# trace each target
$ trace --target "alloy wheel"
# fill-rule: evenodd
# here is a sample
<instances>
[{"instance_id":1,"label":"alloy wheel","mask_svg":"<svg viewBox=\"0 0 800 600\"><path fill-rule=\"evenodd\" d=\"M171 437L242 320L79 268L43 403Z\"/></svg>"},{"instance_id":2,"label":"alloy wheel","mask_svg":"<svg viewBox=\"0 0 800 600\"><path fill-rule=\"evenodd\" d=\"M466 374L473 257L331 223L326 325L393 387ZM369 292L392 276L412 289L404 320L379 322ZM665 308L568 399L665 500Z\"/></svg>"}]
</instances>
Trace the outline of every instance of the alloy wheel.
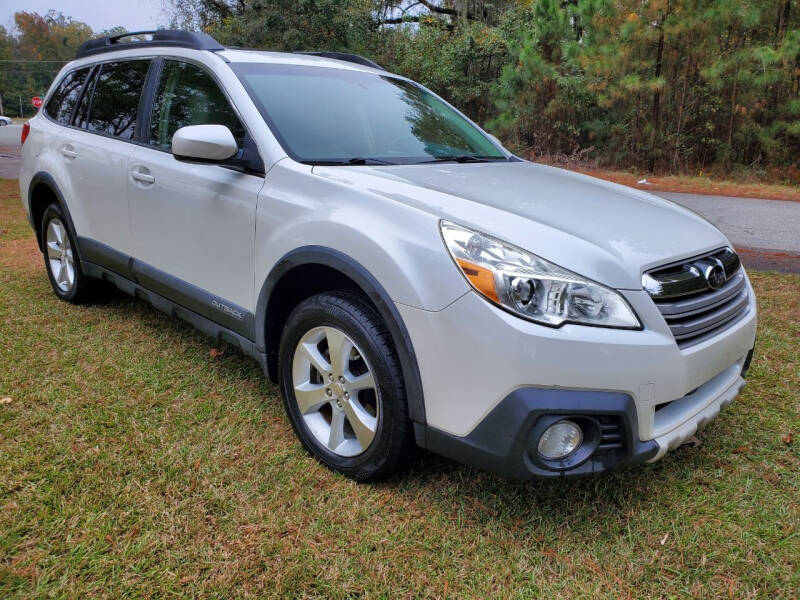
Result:
<instances>
[{"instance_id":1,"label":"alloy wheel","mask_svg":"<svg viewBox=\"0 0 800 600\"><path fill-rule=\"evenodd\" d=\"M61 220L56 217L49 221L46 232L46 247L47 261L50 272L60 291L64 293L69 293L75 285L75 268L73 252L66 228Z\"/></svg>"},{"instance_id":2,"label":"alloy wheel","mask_svg":"<svg viewBox=\"0 0 800 600\"><path fill-rule=\"evenodd\" d=\"M372 370L365 357L352 339L341 330L327 325L309 330L301 339L294 352L292 370L295 401L305 423L317 441L328 450L340 456L349 457L356 456L366 451L375 437L380 417L380 404L379 391Z\"/></svg>"}]
</instances>

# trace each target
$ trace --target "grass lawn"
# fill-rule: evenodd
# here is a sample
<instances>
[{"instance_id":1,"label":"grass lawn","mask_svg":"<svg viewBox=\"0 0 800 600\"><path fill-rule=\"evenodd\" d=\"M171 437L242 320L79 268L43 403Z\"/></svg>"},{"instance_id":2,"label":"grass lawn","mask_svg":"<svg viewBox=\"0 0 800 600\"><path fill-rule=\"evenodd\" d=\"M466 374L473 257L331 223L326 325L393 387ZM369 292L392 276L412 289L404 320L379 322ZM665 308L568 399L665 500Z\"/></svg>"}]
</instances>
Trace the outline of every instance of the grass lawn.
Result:
<instances>
[{"instance_id":1,"label":"grass lawn","mask_svg":"<svg viewBox=\"0 0 800 600\"><path fill-rule=\"evenodd\" d=\"M0 598L168 598L172 597L409 598L681 598L797 598L800 587L800 445L786 436L800 436L800 276L751 273L760 305L759 341L749 383L741 397L699 436L699 445L683 447L656 464L580 481L512 482L426 454L399 478L377 486L358 485L327 471L302 451L284 417L277 389L264 380L256 364L226 347L212 353L215 344L185 324L162 315L143 302L119 296L94 306L73 307L54 298L21 208L15 182L0 181L0 447Z\"/></svg>"}]
</instances>

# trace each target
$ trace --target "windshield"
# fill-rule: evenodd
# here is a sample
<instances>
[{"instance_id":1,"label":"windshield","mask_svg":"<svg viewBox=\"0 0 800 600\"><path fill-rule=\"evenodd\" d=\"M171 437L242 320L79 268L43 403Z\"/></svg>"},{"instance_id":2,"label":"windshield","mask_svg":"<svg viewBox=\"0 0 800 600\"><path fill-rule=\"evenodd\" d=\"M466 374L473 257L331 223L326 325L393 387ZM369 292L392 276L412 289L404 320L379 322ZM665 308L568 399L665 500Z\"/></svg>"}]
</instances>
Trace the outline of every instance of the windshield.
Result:
<instances>
[{"instance_id":1,"label":"windshield","mask_svg":"<svg viewBox=\"0 0 800 600\"><path fill-rule=\"evenodd\" d=\"M232 66L285 150L296 160L311 164L408 164L454 160L462 162L506 160L506 156L476 127L437 97L413 83L393 77L357 71L319 67L255 63L237 63Z\"/></svg>"}]
</instances>

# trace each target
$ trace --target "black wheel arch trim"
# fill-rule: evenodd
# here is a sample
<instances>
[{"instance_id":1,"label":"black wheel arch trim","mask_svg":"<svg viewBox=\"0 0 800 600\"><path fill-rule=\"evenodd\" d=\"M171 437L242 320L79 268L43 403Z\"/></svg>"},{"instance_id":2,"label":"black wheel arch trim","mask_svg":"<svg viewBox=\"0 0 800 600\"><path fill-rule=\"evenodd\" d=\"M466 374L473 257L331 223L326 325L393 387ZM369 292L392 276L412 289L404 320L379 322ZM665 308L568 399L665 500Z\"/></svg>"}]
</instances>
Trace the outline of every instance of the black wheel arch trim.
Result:
<instances>
[{"instance_id":1,"label":"black wheel arch trim","mask_svg":"<svg viewBox=\"0 0 800 600\"><path fill-rule=\"evenodd\" d=\"M337 250L324 246L310 245L297 248L284 255L273 267L262 286L257 300L255 329L257 347L266 354L266 358L268 375L273 381L277 381L277 348L267 348L267 312L273 292L282 278L295 268L306 265L320 265L336 270L353 281L370 299L387 325L399 357L405 384L408 403L409 415L412 421L421 424L426 423L423 389L417 360L412 341L398 310L388 293L380 283L366 268L353 258Z\"/></svg>"},{"instance_id":2,"label":"black wheel arch trim","mask_svg":"<svg viewBox=\"0 0 800 600\"><path fill-rule=\"evenodd\" d=\"M40 171L33 176L28 186L27 201L29 223L34 230L37 238L37 243L42 250L41 230L33 220L33 191L38 185L42 184L48 187L55 196L73 237L77 242L77 233L66 201L54 178L48 172ZM78 247L75 248L79 260L83 260L81 249Z\"/></svg>"}]
</instances>

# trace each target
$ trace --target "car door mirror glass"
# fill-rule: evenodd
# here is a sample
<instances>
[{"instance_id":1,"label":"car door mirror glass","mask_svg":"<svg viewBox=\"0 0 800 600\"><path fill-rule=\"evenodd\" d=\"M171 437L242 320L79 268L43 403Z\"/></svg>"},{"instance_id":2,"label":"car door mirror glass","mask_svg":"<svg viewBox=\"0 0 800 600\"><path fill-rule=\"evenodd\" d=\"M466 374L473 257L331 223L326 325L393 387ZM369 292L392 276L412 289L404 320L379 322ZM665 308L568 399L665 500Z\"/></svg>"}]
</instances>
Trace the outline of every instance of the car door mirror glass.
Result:
<instances>
[{"instance_id":1,"label":"car door mirror glass","mask_svg":"<svg viewBox=\"0 0 800 600\"><path fill-rule=\"evenodd\" d=\"M176 159L187 161L216 163L224 161L235 156L239 149L235 139L229 128L223 125L192 125L179 128L172 138L171 146L172 152Z\"/></svg>"}]
</instances>

